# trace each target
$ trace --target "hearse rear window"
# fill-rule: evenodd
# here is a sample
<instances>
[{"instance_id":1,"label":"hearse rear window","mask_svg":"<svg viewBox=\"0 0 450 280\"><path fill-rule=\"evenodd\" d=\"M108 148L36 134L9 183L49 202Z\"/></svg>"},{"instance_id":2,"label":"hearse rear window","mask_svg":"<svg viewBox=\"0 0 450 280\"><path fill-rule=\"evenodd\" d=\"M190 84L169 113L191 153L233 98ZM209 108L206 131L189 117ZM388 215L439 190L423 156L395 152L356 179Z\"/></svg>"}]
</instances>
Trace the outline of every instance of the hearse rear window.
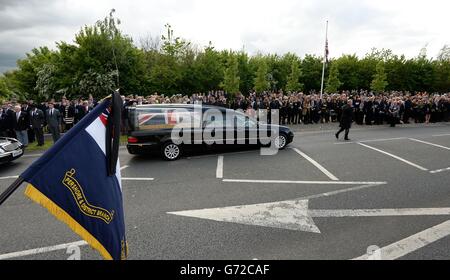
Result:
<instances>
[{"instance_id":1,"label":"hearse rear window","mask_svg":"<svg viewBox=\"0 0 450 280\"><path fill-rule=\"evenodd\" d=\"M169 129L173 128L176 126L179 128L188 128L190 127L199 128L201 123L201 111L198 112L181 108L135 108L133 114L131 114L134 118L134 130L146 130Z\"/></svg>"}]
</instances>

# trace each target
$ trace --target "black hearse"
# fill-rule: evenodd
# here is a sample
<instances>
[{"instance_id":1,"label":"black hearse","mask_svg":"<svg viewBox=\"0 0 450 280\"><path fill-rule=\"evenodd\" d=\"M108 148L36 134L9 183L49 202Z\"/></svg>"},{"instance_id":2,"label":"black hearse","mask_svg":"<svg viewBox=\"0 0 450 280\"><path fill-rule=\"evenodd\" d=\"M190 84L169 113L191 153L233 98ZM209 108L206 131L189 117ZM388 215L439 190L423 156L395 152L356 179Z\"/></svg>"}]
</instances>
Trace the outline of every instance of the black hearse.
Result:
<instances>
[{"instance_id":1,"label":"black hearse","mask_svg":"<svg viewBox=\"0 0 450 280\"><path fill-rule=\"evenodd\" d=\"M142 105L128 108L128 121L129 125L127 149L130 154L148 154L155 151L160 153L165 160L177 160L185 150L197 148L213 149L218 146L225 147L252 146L256 145L278 149L283 149L293 141L294 134L288 127L262 123L250 117L239 111L231 110L226 108L207 105L181 104L156 104L152 105Z\"/></svg>"}]
</instances>

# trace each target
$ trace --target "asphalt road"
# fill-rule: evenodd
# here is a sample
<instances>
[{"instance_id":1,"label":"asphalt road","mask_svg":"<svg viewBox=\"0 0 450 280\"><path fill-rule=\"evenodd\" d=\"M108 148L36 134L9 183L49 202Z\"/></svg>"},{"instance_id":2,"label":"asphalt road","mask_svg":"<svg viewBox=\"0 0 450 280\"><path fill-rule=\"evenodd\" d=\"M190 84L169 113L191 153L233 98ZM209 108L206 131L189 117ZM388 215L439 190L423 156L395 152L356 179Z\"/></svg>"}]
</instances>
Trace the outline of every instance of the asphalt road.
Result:
<instances>
[{"instance_id":1,"label":"asphalt road","mask_svg":"<svg viewBox=\"0 0 450 280\"><path fill-rule=\"evenodd\" d=\"M450 185L450 124L412 125L395 127L357 127L350 132L351 143L334 139L335 126L294 126L295 138L288 148L273 156L261 156L258 149L219 154L211 153L187 157L174 162L167 162L158 158L131 156L122 147L120 154L122 177L136 180L123 180L123 186L126 222L130 259L352 259L365 255L372 244L381 250L371 257L387 259L450 259ZM0 209L0 259L68 259L75 249L68 245L81 239L40 207L25 198L22 186ZM0 167L0 191L4 190L14 179L4 177L20 175L39 155L28 154L13 163ZM99 254L87 246L80 246L81 259L100 259Z\"/></svg>"}]
</instances>

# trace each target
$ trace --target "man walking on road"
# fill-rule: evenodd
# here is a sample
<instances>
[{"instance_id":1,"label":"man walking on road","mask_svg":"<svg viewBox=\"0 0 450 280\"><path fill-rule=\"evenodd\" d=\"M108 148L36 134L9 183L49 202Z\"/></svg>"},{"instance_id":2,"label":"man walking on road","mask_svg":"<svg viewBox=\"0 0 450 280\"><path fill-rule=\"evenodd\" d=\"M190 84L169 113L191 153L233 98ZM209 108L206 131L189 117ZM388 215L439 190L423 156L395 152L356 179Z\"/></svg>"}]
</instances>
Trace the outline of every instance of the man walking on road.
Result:
<instances>
[{"instance_id":1,"label":"man walking on road","mask_svg":"<svg viewBox=\"0 0 450 280\"><path fill-rule=\"evenodd\" d=\"M351 125L353 121L353 110L352 106L353 102L350 98L349 100L347 100L346 104L342 106L342 113L340 121L340 126L341 128L335 135L336 138L339 139L339 134L345 130L345 138L343 138L347 141L351 139L348 138L349 131L351 127Z\"/></svg>"}]
</instances>

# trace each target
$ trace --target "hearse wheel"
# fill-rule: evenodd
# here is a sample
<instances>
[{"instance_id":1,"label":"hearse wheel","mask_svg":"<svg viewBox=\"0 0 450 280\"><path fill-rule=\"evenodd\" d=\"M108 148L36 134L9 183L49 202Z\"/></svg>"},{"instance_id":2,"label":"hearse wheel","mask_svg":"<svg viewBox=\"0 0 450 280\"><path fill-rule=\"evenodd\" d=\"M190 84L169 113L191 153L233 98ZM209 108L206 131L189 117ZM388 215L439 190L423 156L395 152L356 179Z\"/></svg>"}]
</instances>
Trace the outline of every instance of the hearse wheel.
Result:
<instances>
[{"instance_id":1,"label":"hearse wheel","mask_svg":"<svg viewBox=\"0 0 450 280\"><path fill-rule=\"evenodd\" d=\"M167 141L162 147L162 155L165 160L172 161L179 159L179 158L181 155L181 150L180 146L170 141Z\"/></svg>"},{"instance_id":2,"label":"hearse wheel","mask_svg":"<svg viewBox=\"0 0 450 280\"><path fill-rule=\"evenodd\" d=\"M274 143L276 148L280 150L282 150L286 147L287 143L287 136L283 133L281 133L275 138Z\"/></svg>"}]
</instances>

